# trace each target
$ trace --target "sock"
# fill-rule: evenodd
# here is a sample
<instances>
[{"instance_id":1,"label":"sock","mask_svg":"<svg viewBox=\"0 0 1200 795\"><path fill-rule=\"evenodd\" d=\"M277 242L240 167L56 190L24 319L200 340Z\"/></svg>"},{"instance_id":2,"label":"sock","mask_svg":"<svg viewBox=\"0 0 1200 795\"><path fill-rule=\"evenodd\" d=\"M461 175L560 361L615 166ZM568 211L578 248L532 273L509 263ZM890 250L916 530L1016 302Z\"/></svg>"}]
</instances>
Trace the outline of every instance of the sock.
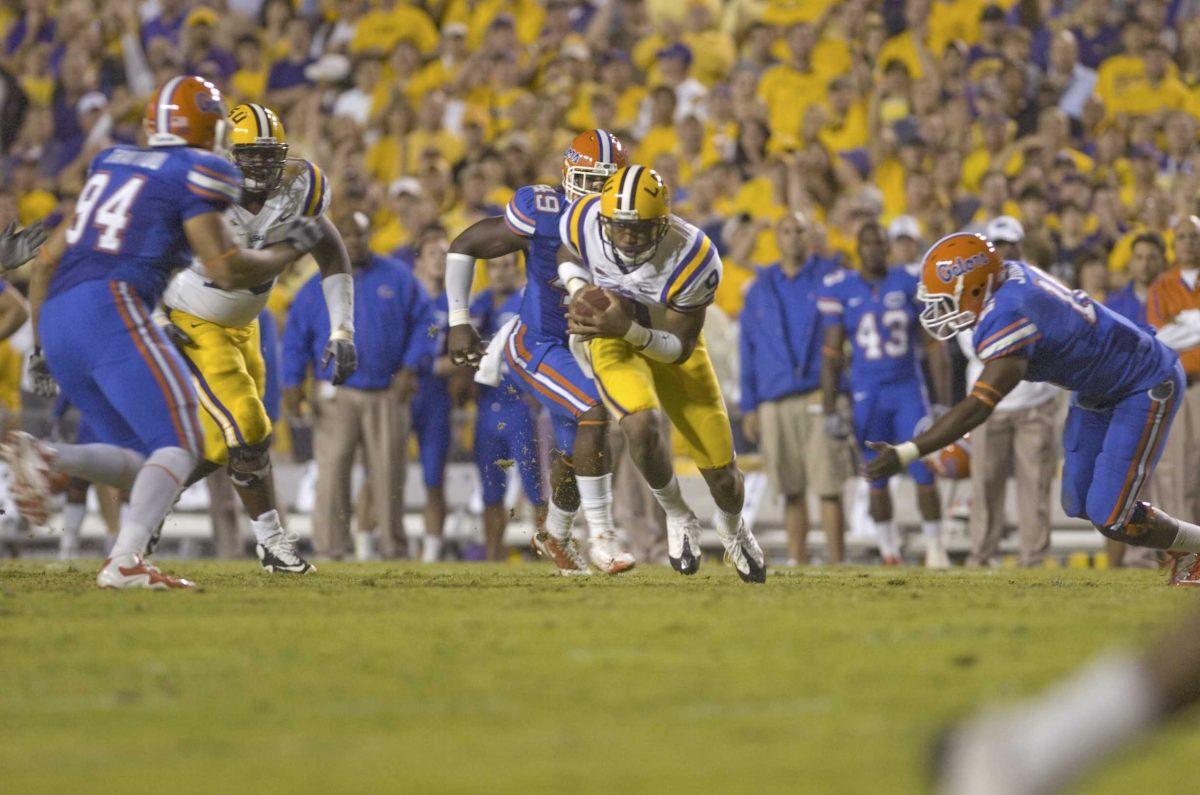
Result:
<instances>
[{"instance_id":1,"label":"sock","mask_svg":"<svg viewBox=\"0 0 1200 795\"><path fill-rule=\"evenodd\" d=\"M937 519L935 520L926 520L922 521L922 533L927 540L936 540L940 541L942 537L942 520Z\"/></svg>"},{"instance_id":2,"label":"sock","mask_svg":"<svg viewBox=\"0 0 1200 795\"><path fill-rule=\"evenodd\" d=\"M443 543L443 539L437 536L425 535L422 552L422 561L425 563L435 563L440 560Z\"/></svg>"},{"instance_id":3,"label":"sock","mask_svg":"<svg viewBox=\"0 0 1200 795\"><path fill-rule=\"evenodd\" d=\"M876 521L875 525L880 553L885 557L900 557L900 545L894 521Z\"/></svg>"},{"instance_id":4,"label":"sock","mask_svg":"<svg viewBox=\"0 0 1200 795\"><path fill-rule=\"evenodd\" d=\"M718 508L715 513L715 520L716 530L720 539L724 542L727 540L731 541L740 529L742 516L740 512L734 513L727 513Z\"/></svg>"},{"instance_id":5,"label":"sock","mask_svg":"<svg viewBox=\"0 0 1200 795\"><path fill-rule=\"evenodd\" d=\"M181 447L166 447L154 451L141 468L133 482L128 509L122 519L122 525L111 554L113 558L129 555L141 556L152 531L163 520L178 496L186 479L196 464L196 456Z\"/></svg>"},{"instance_id":6,"label":"sock","mask_svg":"<svg viewBox=\"0 0 1200 795\"><path fill-rule=\"evenodd\" d=\"M693 517L693 512L683 499L678 479L673 473L670 480L664 487L659 489L651 488L653 494L667 515L668 520L679 521L685 521Z\"/></svg>"},{"instance_id":7,"label":"sock","mask_svg":"<svg viewBox=\"0 0 1200 795\"><path fill-rule=\"evenodd\" d=\"M597 476L576 476L582 511L587 521L590 539L614 532L614 522L612 512L612 473Z\"/></svg>"},{"instance_id":8,"label":"sock","mask_svg":"<svg viewBox=\"0 0 1200 795\"><path fill-rule=\"evenodd\" d=\"M72 551L77 548L80 531L87 514L87 508L86 503L75 503L67 502L63 510L63 534L60 540L60 551Z\"/></svg>"},{"instance_id":9,"label":"sock","mask_svg":"<svg viewBox=\"0 0 1200 795\"><path fill-rule=\"evenodd\" d=\"M142 456L131 450L113 445L96 443L84 445L60 444L46 445L55 455L54 470L92 482L97 482L123 489L130 488L144 463Z\"/></svg>"},{"instance_id":10,"label":"sock","mask_svg":"<svg viewBox=\"0 0 1200 795\"><path fill-rule=\"evenodd\" d=\"M1175 539L1168 548L1171 551L1194 552L1200 552L1200 526L1181 520L1177 520L1178 524L1178 532Z\"/></svg>"},{"instance_id":11,"label":"sock","mask_svg":"<svg viewBox=\"0 0 1200 795\"><path fill-rule=\"evenodd\" d=\"M557 539L566 540L570 538L573 524L577 511L567 511L560 508L550 499L548 506L546 524L547 531Z\"/></svg>"},{"instance_id":12,"label":"sock","mask_svg":"<svg viewBox=\"0 0 1200 795\"><path fill-rule=\"evenodd\" d=\"M260 515L257 519L252 519L251 524L256 540L260 543L264 543L269 539L283 530L277 510L273 509Z\"/></svg>"}]
</instances>

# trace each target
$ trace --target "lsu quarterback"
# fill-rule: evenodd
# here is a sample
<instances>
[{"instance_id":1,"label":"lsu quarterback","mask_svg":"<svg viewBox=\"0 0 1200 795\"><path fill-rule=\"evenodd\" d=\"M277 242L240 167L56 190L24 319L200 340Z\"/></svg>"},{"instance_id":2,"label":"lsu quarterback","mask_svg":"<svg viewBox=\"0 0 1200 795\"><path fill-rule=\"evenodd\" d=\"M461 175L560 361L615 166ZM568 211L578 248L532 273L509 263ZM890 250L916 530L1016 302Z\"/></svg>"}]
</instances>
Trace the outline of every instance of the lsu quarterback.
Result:
<instances>
[{"instance_id":1,"label":"lsu quarterback","mask_svg":"<svg viewBox=\"0 0 1200 795\"><path fill-rule=\"evenodd\" d=\"M670 212L669 191L657 172L635 164L621 169L607 179L600 192L575 201L562 217L559 275L571 299L568 312L569 331L586 339L596 386L610 412L617 417L633 459L667 516L669 560L679 573L693 575L700 566L699 521L682 497L667 440L661 435L659 413L663 410L686 441L717 505L716 529L727 556L744 582L766 582L766 562L761 548L741 517L744 499L743 477L735 459L729 418L702 334L707 308L714 299L723 269L715 246L702 231Z\"/></svg>"},{"instance_id":2,"label":"lsu quarterback","mask_svg":"<svg viewBox=\"0 0 1200 795\"><path fill-rule=\"evenodd\" d=\"M266 305L275 278L243 289L224 289L212 281L202 262L194 261L169 282L157 321L179 348L197 388L205 437L204 460L188 480L193 483L224 465L252 521L257 556L266 572L306 573L314 569L295 549L296 536L284 530L278 513L269 450L272 427L263 402L266 386L266 371L261 351L258 317ZM295 218L311 219L321 234L311 252L323 275L322 286L331 321L331 333L322 364L333 364L332 384L338 385L355 372L353 285L348 256L338 230L325 215L331 197L328 182L320 167L306 160L290 158L283 126L275 111L253 102L234 106L229 115L232 159L242 171L241 198L224 212L240 244L256 250L267 244Z\"/></svg>"},{"instance_id":3,"label":"lsu quarterback","mask_svg":"<svg viewBox=\"0 0 1200 795\"><path fill-rule=\"evenodd\" d=\"M520 250L526 253L527 284L515 328L496 339L504 348L504 360L519 384L548 410L555 428L556 450L551 460L551 491L545 532L539 532L533 541L540 552L554 561L563 575L586 575L589 571L572 536L572 524L582 506L590 534L589 556L598 569L612 575L634 568L634 558L617 542L612 515L612 467L607 435L609 418L591 378L584 373L568 346L566 309L567 294L558 276L559 222L568 204L598 190L607 178L627 163L622 141L605 130L592 130L578 134L564 154L561 190L545 184L521 187L507 206L504 216L485 219L468 228L452 242L447 259L446 285L450 309L447 347L454 363L478 366L482 345L469 314L469 293L476 259L492 259Z\"/></svg>"},{"instance_id":4,"label":"lsu quarterback","mask_svg":"<svg viewBox=\"0 0 1200 795\"><path fill-rule=\"evenodd\" d=\"M297 218L277 232L277 243L256 250L240 247L223 213L240 198L242 177L237 167L219 153L227 147L227 112L220 90L200 77L185 75L169 79L152 95L143 120L148 146L119 145L96 153L71 216L41 249L29 284L36 345L28 368L36 393L51 396L57 383L99 440L91 444L44 444L21 432L10 434L4 447L16 504L31 521L43 525L50 514L50 479L55 472L131 491L129 505L114 545L96 578L102 588L174 589L191 587L192 582L164 574L143 560L144 550L204 452L195 391L180 354L155 325L150 316L173 272L197 258L212 282L225 289L244 288L270 280L317 242L313 222Z\"/></svg>"}]
</instances>

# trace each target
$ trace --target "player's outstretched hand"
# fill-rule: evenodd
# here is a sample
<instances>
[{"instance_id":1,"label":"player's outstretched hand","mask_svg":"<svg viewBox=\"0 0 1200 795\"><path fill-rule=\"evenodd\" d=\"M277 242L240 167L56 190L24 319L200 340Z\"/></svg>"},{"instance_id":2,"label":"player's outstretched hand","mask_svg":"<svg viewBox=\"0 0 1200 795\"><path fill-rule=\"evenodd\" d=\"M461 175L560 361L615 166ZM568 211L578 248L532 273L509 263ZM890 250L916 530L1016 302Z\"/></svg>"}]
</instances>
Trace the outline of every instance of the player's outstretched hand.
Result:
<instances>
[{"instance_id":1,"label":"player's outstretched hand","mask_svg":"<svg viewBox=\"0 0 1200 795\"><path fill-rule=\"evenodd\" d=\"M570 303L567 314L568 332L590 338L598 337L621 338L629 331L633 321L633 316L625 298L613 292L596 287L588 287L580 291Z\"/></svg>"},{"instance_id":2,"label":"player's outstretched hand","mask_svg":"<svg viewBox=\"0 0 1200 795\"><path fill-rule=\"evenodd\" d=\"M849 435L849 429L848 424L844 416L840 413L836 411L824 416L823 428L825 433L829 438L840 441L846 439Z\"/></svg>"},{"instance_id":3,"label":"player's outstretched hand","mask_svg":"<svg viewBox=\"0 0 1200 795\"><path fill-rule=\"evenodd\" d=\"M54 398L58 393L58 386L51 373L45 357L40 348L35 348L29 358L27 372L31 386L31 390L34 394L44 398Z\"/></svg>"},{"instance_id":4,"label":"player's outstretched hand","mask_svg":"<svg viewBox=\"0 0 1200 795\"><path fill-rule=\"evenodd\" d=\"M468 366L477 369L486 349L474 327L468 323L450 326L447 336L447 351L452 362L457 366Z\"/></svg>"},{"instance_id":5,"label":"player's outstretched hand","mask_svg":"<svg viewBox=\"0 0 1200 795\"><path fill-rule=\"evenodd\" d=\"M357 370L357 356L355 344L352 339L338 338L330 338L324 350L321 362L322 370L332 361L334 365L331 381L334 386L342 385Z\"/></svg>"},{"instance_id":6,"label":"player's outstretched hand","mask_svg":"<svg viewBox=\"0 0 1200 795\"><path fill-rule=\"evenodd\" d=\"M14 269L24 264L34 257L49 235L40 222L36 222L19 231L16 230L17 222L13 221L0 234L0 266L5 270Z\"/></svg>"},{"instance_id":7,"label":"player's outstretched hand","mask_svg":"<svg viewBox=\"0 0 1200 795\"><path fill-rule=\"evenodd\" d=\"M898 454L892 445L880 442L867 441L866 446L877 453L876 457L863 467L863 475L869 480L877 480L886 478L899 473L902 468Z\"/></svg>"}]
</instances>

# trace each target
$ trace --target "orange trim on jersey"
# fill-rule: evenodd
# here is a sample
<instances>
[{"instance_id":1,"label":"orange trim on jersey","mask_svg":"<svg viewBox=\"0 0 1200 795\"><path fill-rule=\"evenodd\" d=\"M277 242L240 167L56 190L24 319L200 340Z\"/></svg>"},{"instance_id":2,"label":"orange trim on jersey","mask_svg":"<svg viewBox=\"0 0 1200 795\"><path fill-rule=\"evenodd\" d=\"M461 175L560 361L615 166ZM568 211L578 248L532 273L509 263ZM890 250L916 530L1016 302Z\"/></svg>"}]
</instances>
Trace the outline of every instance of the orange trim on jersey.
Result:
<instances>
[{"instance_id":1,"label":"orange trim on jersey","mask_svg":"<svg viewBox=\"0 0 1200 795\"><path fill-rule=\"evenodd\" d=\"M1005 334L1016 329L1020 325L1027 322L1026 318L1022 318L994 333L976 345L976 350L982 351L988 345L1002 337Z\"/></svg>"},{"instance_id":2,"label":"orange trim on jersey","mask_svg":"<svg viewBox=\"0 0 1200 795\"><path fill-rule=\"evenodd\" d=\"M236 182L228 175L207 167L202 164L196 163L193 168L208 176L221 181L234 187L241 187L240 183Z\"/></svg>"},{"instance_id":3,"label":"orange trim on jersey","mask_svg":"<svg viewBox=\"0 0 1200 795\"><path fill-rule=\"evenodd\" d=\"M565 398L541 384L527 372L523 366L514 358L510 349L505 345L505 356L511 370L516 372L539 393L568 409L575 417L583 413Z\"/></svg>"},{"instance_id":4,"label":"orange trim on jersey","mask_svg":"<svg viewBox=\"0 0 1200 795\"><path fill-rule=\"evenodd\" d=\"M1127 502L1133 497L1130 493L1138 479L1144 480L1149 473L1149 467L1154 451L1142 461L1147 445L1154 444L1158 448L1165 439L1157 439L1156 436L1162 436L1163 426L1161 421L1156 423L1156 414L1162 409L1161 420L1169 416L1176 397L1172 396L1167 403L1152 402L1138 447L1131 461L1122 490L1114 505L1112 512L1104 524L1108 526L1114 525L1119 519ZM1146 468L1142 470L1140 479L1138 470L1144 463ZM1141 484L1137 484L1140 491Z\"/></svg>"},{"instance_id":5,"label":"orange trim on jersey","mask_svg":"<svg viewBox=\"0 0 1200 795\"><path fill-rule=\"evenodd\" d=\"M188 189L194 193L204 198L216 200L228 204L230 203L230 196L196 186L192 184L188 184Z\"/></svg>"},{"instance_id":6,"label":"orange trim on jersey","mask_svg":"<svg viewBox=\"0 0 1200 795\"><path fill-rule=\"evenodd\" d=\"M582 402L595 405L591 397L581 391L567 379L543 362L538 367L536 372L546 375L568 391ZM527 360L532 360L532 356L524 344L523 339L527 327L523 324L516 338L516 345L521 356Z\"/></svg>"}]
</instances>

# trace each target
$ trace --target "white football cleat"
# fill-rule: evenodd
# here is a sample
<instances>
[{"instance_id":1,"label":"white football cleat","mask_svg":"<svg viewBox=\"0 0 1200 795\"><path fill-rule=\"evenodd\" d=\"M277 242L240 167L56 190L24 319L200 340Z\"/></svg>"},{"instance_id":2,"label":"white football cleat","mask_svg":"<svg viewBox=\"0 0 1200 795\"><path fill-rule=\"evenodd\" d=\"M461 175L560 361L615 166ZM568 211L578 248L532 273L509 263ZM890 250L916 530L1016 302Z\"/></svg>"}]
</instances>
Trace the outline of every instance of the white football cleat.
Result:
<instances>
[{"instance_id":1,"label":"white football cleat","mask_svg":"<svg viewBox=\"0 0 1200 795\"><path fill-rule=\"evenodd\" d=\"M189 580L165 575L156 567L143 561L138 555L127 554L116 558L107 559L97 576L97 585L102 588L111 589L139 589L166 590L195 588L195 583Z\"/></svg>"},{"instance_id":2,"label":"white football cleat","mask_svg":"<svg viewBox=\"0 0 1200 795\"><path fill-rule=\"evenodd\" d=\"M725 549L725 560L732 564L742 580L749 583L766 583L766 571L765 556L760 546L743 519L736 533L728 537L724 536L718 526L718 535Z\"/></svg>"},{"instance_id":3,"label":"white football cleat","mask_svg":"<svg viewBox=\"0 0 1200 795\"><path fill-rule=\"evenodd\" d=\"M316 571L316 567L309 563L299 555L296 549L296 543L299 539L297 534L281 530L263 542L255 544L256 553L264 570L269 573L287 573L304 574Z\"/></svg>"},{"instance_id":4,"label":"white football cleat","mask_svg":"<svg viewBox=\"0 0 1200 795\"><path fill-rule=\"evenodd\" d=\"M591 539L589 552L591 561L601 572L611 575L619 574L634 569L636 562L634 556L622 548L615 534L611 531L607 531Z\"/></svg>"},{"instance_id":5,"label":"white football cleat","mask_svg":"<svg viewBox=\"0 0 1200 795\"><path fill-rule=\"evenodd\" d=\"M534 549L539 555L547 558L554 562L560 574L564 576L590 576L591 572L576 543L572 536L562 540L547 531L543 530L534 535L531 543Z\"/></svg>"},{"instance_id":6,"label":"white football cleat","mask_svg":"<svg viewBox=\"0 0 1200 795\"><path fill-rule=\"evenodd\" d=\"M10 488L13 499L22 515L35 525L46 525L53 510L51 501L52 485L52 454L34 437L22 431L13 431L8 434L0 451L10 470Z\"/></svg>"},{"instance_id":7,"label":"white football cleat","mask_svg":"<svg viewBox=\"0 0 1200 795\"><path fill-rule=\"evenodd\" d=\"M700 566L701 555L699 522L694 514L689 513L686 519L674 522L669 516L667 522L668 544L668 555L671 566L678 572L685 575L695 574Z\"/></svg>"},{"instance_id":8,"label":"white football cleat","mask_svg":"<svg viewBox=\"0 0 1200 795\"><path fill-rule=\"evenodd\" d=\"M925 567L931 569L947 569L951 568L951 562L942 539L926 538Z\"/></svg>"}]
</instances>

